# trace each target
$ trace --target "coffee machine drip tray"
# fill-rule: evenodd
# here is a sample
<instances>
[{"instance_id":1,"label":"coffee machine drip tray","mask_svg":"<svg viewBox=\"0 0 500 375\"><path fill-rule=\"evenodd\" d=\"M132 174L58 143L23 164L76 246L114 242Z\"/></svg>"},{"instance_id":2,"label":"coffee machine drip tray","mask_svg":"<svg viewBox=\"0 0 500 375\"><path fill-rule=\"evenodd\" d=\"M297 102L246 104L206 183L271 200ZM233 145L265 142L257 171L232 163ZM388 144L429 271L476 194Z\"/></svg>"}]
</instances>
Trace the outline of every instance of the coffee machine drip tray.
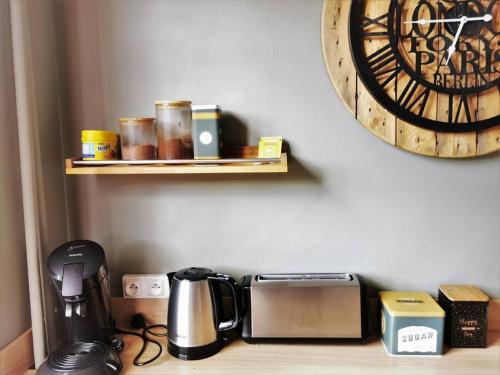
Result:
<instances>
[{"instance_id":1,"label":"coffee machine drip tray","mask_svg":"<svg viewBox=\"0 0 500 375\"><path fill-rule=\"evenodd\" d=\"M50 354L46 362L37 370L37 375L48 375L52 374L63 375L100 375L119 374L122 367L118 354L111 350L109 346L101 342L90 342L88 343L78 342L60 349Z\"/></svg>"}]
</instances>

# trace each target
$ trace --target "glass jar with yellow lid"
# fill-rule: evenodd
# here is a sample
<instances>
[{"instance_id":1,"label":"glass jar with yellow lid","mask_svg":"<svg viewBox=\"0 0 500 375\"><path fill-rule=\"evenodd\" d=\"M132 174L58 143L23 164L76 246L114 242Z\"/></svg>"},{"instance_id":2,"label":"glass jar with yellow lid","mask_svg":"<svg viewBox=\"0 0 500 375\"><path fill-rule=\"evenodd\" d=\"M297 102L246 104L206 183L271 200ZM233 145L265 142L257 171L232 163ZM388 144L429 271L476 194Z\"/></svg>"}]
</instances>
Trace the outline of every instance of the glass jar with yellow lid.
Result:
<instances>
[{"instance_id":1,"label":"glass jar with yellow lid","mask_svg":"<svg viewBox=\"0 0 500 375\"><path fill-rule=\"evenodd\" d=\"M142 117L140 118L119 118L120 128L121 150L122 156L122 160L151 160L156 159L156 141L155 118Z\"/></svg>"},{"instance_id":2,"label":"glass jar with yellow lid","mask_svg":"<svg viewBox=\"0 0 500 375\"><path fill-rule=\"evenodd\" d=\"M157 132L158 159L189 159L193 157L193 152L191 128L192 119L191 110L191 101L155 101L156 110Z\"/></svg>"}]
</instances>

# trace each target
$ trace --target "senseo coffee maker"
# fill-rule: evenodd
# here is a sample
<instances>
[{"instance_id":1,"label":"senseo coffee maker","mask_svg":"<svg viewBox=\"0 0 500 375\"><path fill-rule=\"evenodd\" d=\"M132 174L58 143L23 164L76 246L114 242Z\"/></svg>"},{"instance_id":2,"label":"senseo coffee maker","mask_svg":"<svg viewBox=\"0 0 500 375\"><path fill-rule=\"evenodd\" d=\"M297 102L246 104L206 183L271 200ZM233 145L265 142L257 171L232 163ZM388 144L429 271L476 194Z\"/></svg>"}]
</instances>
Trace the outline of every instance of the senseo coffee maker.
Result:
<instances>
[{"instance_id":1,"label":"senseo coffee maker","mask_svg":"<svg viewBox=\"0 0 500 375\"><path fill-rule=\"evenodd\" d=\"M78 240L66 243L55 249L49 256L46 264L51 286L54 291L58 315L57 320L57 336L60 344L58 350L50 354L46 362L38 369L37 374L79 375L88 374L118 374L122 368L120 358L111 346L122 347L119 339L114 339L113 332L114 326L111 314L110 283L110 277L107 267L103 248L95 242L86 240Z\"/></svg>"}]
</instances>

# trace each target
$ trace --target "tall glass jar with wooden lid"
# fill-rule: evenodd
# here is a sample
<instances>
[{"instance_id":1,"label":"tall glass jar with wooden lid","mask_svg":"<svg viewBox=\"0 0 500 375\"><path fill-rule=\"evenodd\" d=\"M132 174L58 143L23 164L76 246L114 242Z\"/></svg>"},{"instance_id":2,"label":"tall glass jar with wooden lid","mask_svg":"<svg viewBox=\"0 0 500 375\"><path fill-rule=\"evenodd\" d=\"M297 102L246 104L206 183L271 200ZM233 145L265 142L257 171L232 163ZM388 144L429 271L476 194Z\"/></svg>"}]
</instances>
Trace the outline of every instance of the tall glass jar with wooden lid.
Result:
<instances>
[{"instance_id":1,"label":"tall glass jar with wooden lid","mask_svg":"<svg viewBox=\"0 0 500 375\"><path fill-rule=\"evenodd\" d=\"M120 136L121 144L122 160L151 160L156 159L156 143L155 118L146 118L119 118L120 128Z\"/></svg>"},{"instance_id":2,"label":"tall glass jar with wooden lid","mask_svg":"<svg viewBox=\"0 0 500 375\"><path fill-rule=\"evenodd\" d=\"M191 101L156 101L157 137L158 159L189 159L193 157L193 152L191 128L192 119L191 110Z\"/></svg>"}]
</instances>

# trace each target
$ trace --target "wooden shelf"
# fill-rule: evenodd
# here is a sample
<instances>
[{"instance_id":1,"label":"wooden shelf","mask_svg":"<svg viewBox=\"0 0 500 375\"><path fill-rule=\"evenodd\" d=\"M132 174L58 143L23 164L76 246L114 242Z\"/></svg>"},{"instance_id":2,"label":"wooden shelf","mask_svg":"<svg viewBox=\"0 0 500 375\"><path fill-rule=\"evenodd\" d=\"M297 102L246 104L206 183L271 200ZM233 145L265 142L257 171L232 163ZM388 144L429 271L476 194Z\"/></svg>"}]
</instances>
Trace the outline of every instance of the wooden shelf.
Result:
<instances>
[{"instance_id":1,"label":"wooden shelf","mask_svg":"<svg viewBox=\"0 0 500 375\"><path fill-rule=\"evenodd\" d=\"M191 163L175 164L163 164L159 161L154 164L126 164L122 161L118 164L106 165L105 162L100 162L104 165L83 165L77 164L82 158L72 158L66 159L66 174L71 175L124 174L228 174L251 173L286 173L288 170L287 157L287 153L282 153L280 159L256 159L257 147L248 147L226 150L224 155L225 159L219 160L214 160L212 165L209 161L192 161Z\"/></svg>"}]
</instances>

